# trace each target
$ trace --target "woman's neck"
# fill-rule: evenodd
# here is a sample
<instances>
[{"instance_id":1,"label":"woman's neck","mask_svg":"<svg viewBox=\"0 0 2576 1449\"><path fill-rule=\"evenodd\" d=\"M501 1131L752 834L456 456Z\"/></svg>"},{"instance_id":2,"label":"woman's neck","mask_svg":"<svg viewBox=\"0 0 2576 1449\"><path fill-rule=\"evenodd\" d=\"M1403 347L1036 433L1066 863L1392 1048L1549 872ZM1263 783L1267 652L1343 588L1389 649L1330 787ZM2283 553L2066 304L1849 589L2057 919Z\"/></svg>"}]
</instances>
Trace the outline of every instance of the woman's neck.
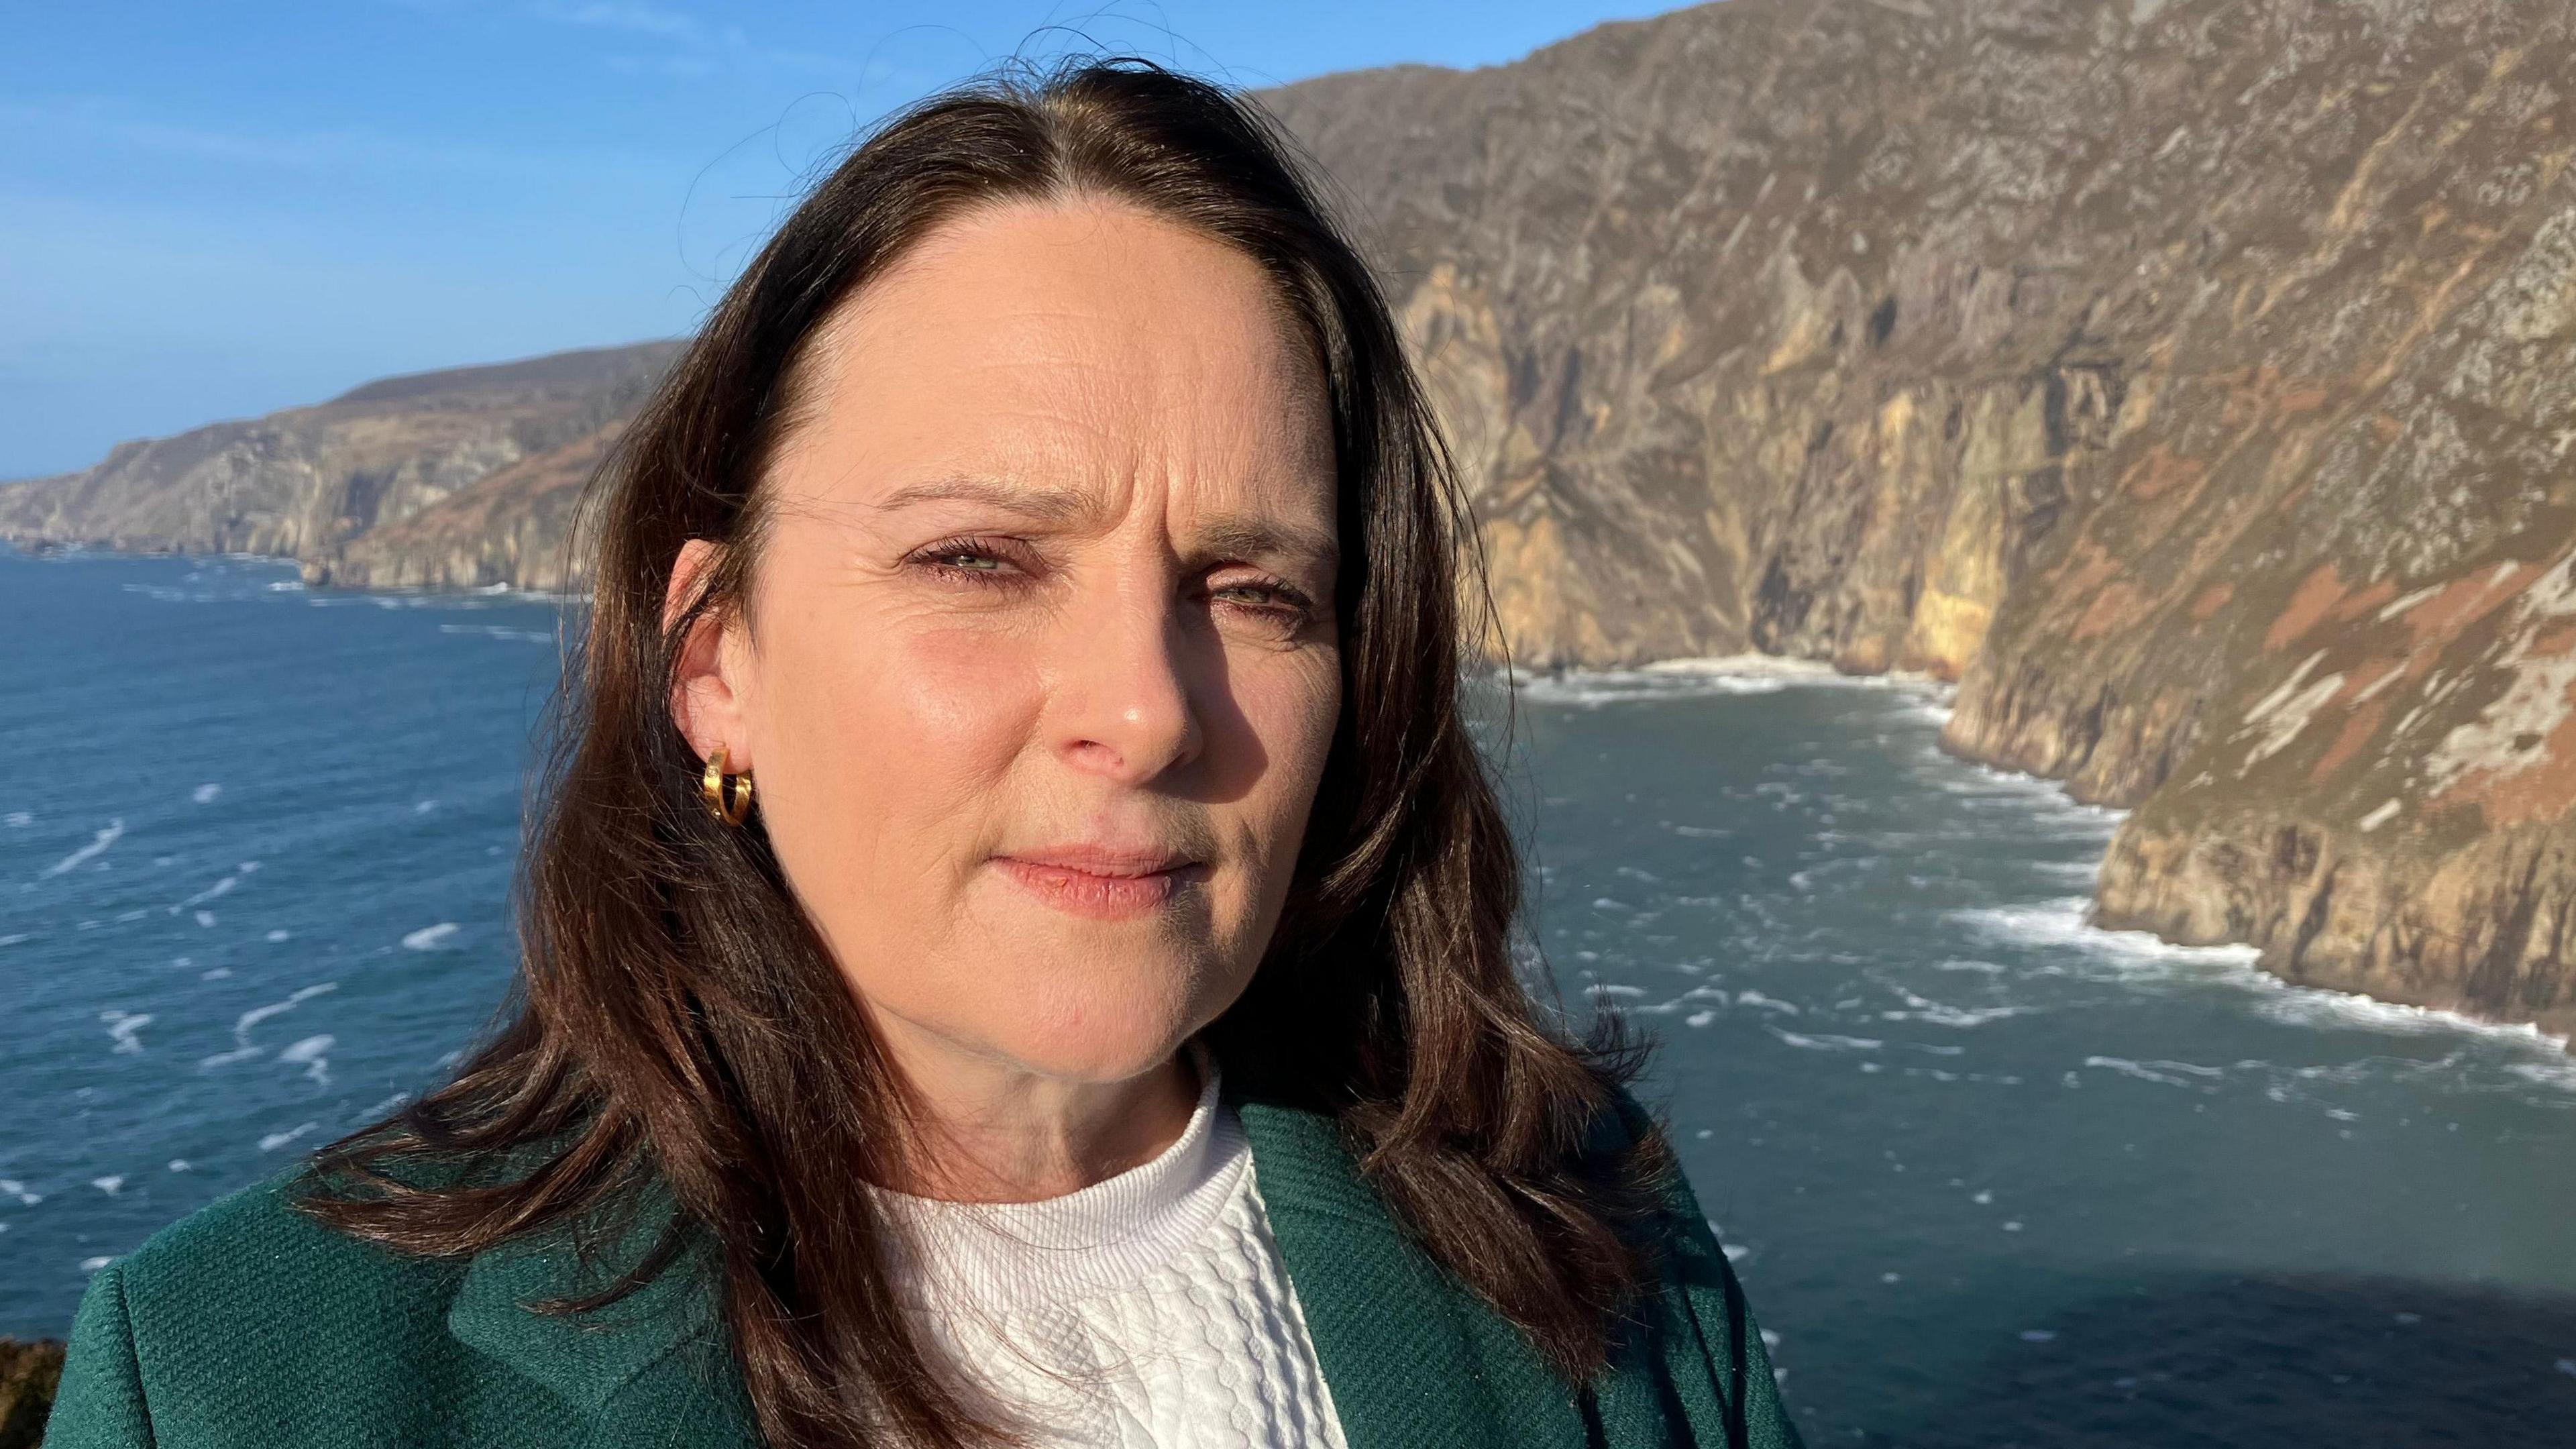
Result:
<instances>
[{"instance_id":1,"label":"woman's neck","mask_svg":"<svg viewBox=\"0 0 2576 1449\"><path fill-rule=\"evenodd\" d=\"M1029 1202L1070 1194L1151 1160L1173 1144L1186 1129L1200 1093L1199 1076L1186 1049L1136 1077L1110 1082L1076 1081L1042 1075L1019 1065L968 1051L877 1012L879 1041L904 1077L915 1105L915 1143L898 1181L881 1184L918 1197L972 1202Z\"/></svg>"}]
</instances>

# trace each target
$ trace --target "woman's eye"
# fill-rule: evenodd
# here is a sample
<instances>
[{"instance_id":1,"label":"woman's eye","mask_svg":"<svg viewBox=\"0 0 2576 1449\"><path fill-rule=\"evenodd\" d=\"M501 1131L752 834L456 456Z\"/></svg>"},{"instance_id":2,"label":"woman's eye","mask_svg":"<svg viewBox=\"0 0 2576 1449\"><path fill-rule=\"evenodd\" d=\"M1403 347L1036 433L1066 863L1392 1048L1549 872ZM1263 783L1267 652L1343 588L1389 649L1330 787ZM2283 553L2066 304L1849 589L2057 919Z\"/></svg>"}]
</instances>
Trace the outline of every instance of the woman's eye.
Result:
<instances>
[{"instance_id":1,"label":"woman's eye","mask_svg":"<svg viewBox=\"0 0 2576 1449\"><path fill-rule=\"evenodd\" d=\"M998 576L1009 562L995 549L984 544L965 541L952 541L936 545L915 556L918 561L940 572L955 576L967 576L982 581Z\"/></svg>"},{"instance_id":2,"label":"woman's eye","mask_svg":"<svg viewBox=\"0 0 2576 1449\"><path fill-rule=\"evenodd\" d=\"M1285 585L1262 583L1248 583L1228 586L1214 591L1218 595L1244 595L1249 597L1244 606L1271 617L1284 624L1301 625L1311 613L1311 605L1302 593Z\"/></svg>"}]
</instances>

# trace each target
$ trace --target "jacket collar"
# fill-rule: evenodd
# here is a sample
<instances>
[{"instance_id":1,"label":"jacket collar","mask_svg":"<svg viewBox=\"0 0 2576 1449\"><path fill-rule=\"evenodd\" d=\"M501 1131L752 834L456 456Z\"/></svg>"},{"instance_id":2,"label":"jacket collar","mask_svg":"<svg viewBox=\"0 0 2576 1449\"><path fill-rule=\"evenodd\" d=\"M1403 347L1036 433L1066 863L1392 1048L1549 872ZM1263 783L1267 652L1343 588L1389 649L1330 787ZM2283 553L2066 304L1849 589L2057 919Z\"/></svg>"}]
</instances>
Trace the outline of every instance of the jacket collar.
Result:
<instances>
[{"instance_id":1,"label":"jacket collar","mask_svg":"<svg viewBox=\"0 0 2576 1449\"><path fill-rule=\"evenodd\" d=\"M619 1220L595 1213L576 1231L560 1229L500 1245L471 1259L447 1314L448 1331L458 1340L544 1386L591 1424L590 1442L603 1445L670 1440L725 1449L755 1449L760 1440L721 1319L721 1264L715 1245L704 1232L692 1232L683 1251L640 1289L608 1305L578 1314L543 1314L530 1305L598 1292L644 1261L662 1230L676 1218L677 1206L659 1179L648 1179L633 1197L633 1213Z\"/></svg>"},{"instance_id":2,"label":"jacket collar","mask_svg":"<svg viewBox=\"0 0 2576 1449\"><path fill-rule=\"evenodd\" d=\"M1236 1109L1251 1148L1255 1180L1349 1449L1497 1449L1497 1445L1584 1443L1585 1425L1573 1394L1556 1390L1523 1337L1415 1247L1361 1175L1332 1117L1308 1109L1239 1098L1228 1083L1225 1098ZM496 1247L472 1258L447 1316L452 1336L543 1385L591 1421L592 1443L675 1442L754 1449L760 1443L719 1307L721 1261L704 1233L641 1290L599 1310L570 1316L537 1314L528 1303L598 1291L641 1260L677 1209L660 1182L649 1179L623 1229L587 1225L597 1250L585 1259L562 1231Z\"/></svg>"},{"instance_id":3,"label":"jacket collar","mask_svg":"<svg viewBox=\"0 0 2576 1449\"><path fill-rule=\"evenodd\" d=\"M1252 1148L1258 1190L1349 1449L1417 1449L1417 1445L1475 1449L1586 1443L1588 1433L1575 1397L1541 1361L1523 1336L1418 1248L1361 1173L1333 1118L1317 1111L1253 1101L1235 1104Z\"/></svg>"}]
</instances>

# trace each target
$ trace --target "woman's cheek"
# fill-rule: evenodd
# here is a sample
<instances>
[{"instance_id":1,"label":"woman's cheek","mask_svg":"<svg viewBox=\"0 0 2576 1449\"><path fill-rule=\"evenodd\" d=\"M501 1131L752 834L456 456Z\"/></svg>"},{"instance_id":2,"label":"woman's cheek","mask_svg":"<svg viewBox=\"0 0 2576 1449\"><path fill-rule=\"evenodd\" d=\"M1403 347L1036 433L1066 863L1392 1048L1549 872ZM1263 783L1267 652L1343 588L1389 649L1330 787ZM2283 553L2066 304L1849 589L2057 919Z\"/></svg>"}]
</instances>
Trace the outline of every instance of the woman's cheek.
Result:
<instances>
[{"instance_id":1,"label":"woman's cheek","mask_svg":"<svg viewBox=\"0 0 2576 1449\"><path fill-rule=\"evenodd\" d=\"M1265 765L1261 788L1269 853L1276 871L1285 872L1294 863L1340 714L1340 661L1335 649L1313 649L1263 661L1263 667L1237 671L1239 703L1256 736Z\"/></svg>"}]
</instances>

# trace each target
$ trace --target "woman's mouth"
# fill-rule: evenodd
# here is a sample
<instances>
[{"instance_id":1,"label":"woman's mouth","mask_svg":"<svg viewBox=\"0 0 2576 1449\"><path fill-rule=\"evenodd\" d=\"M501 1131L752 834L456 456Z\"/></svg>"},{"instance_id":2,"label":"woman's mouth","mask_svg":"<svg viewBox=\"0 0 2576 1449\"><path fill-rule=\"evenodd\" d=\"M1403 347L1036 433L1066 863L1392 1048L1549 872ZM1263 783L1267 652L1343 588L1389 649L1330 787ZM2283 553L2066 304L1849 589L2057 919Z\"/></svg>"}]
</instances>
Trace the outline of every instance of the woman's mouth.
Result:
<instances>
[{"instance_id":1,"label":"woman's mouth","mask_svg":"<svg viewBox=\"0 0 2576 1449\"><path fill-rule=\"evenodd\" d=\"M1066 913L1091 919L1110 920L1134 918L1163 906L1186 886L1205 878L1206 866L1195 862L1177 862L1158 869L1108 873L1101 870L1001 855L994 859L1008 877L1042 902Z\"/></svg>"}]
</instances>

